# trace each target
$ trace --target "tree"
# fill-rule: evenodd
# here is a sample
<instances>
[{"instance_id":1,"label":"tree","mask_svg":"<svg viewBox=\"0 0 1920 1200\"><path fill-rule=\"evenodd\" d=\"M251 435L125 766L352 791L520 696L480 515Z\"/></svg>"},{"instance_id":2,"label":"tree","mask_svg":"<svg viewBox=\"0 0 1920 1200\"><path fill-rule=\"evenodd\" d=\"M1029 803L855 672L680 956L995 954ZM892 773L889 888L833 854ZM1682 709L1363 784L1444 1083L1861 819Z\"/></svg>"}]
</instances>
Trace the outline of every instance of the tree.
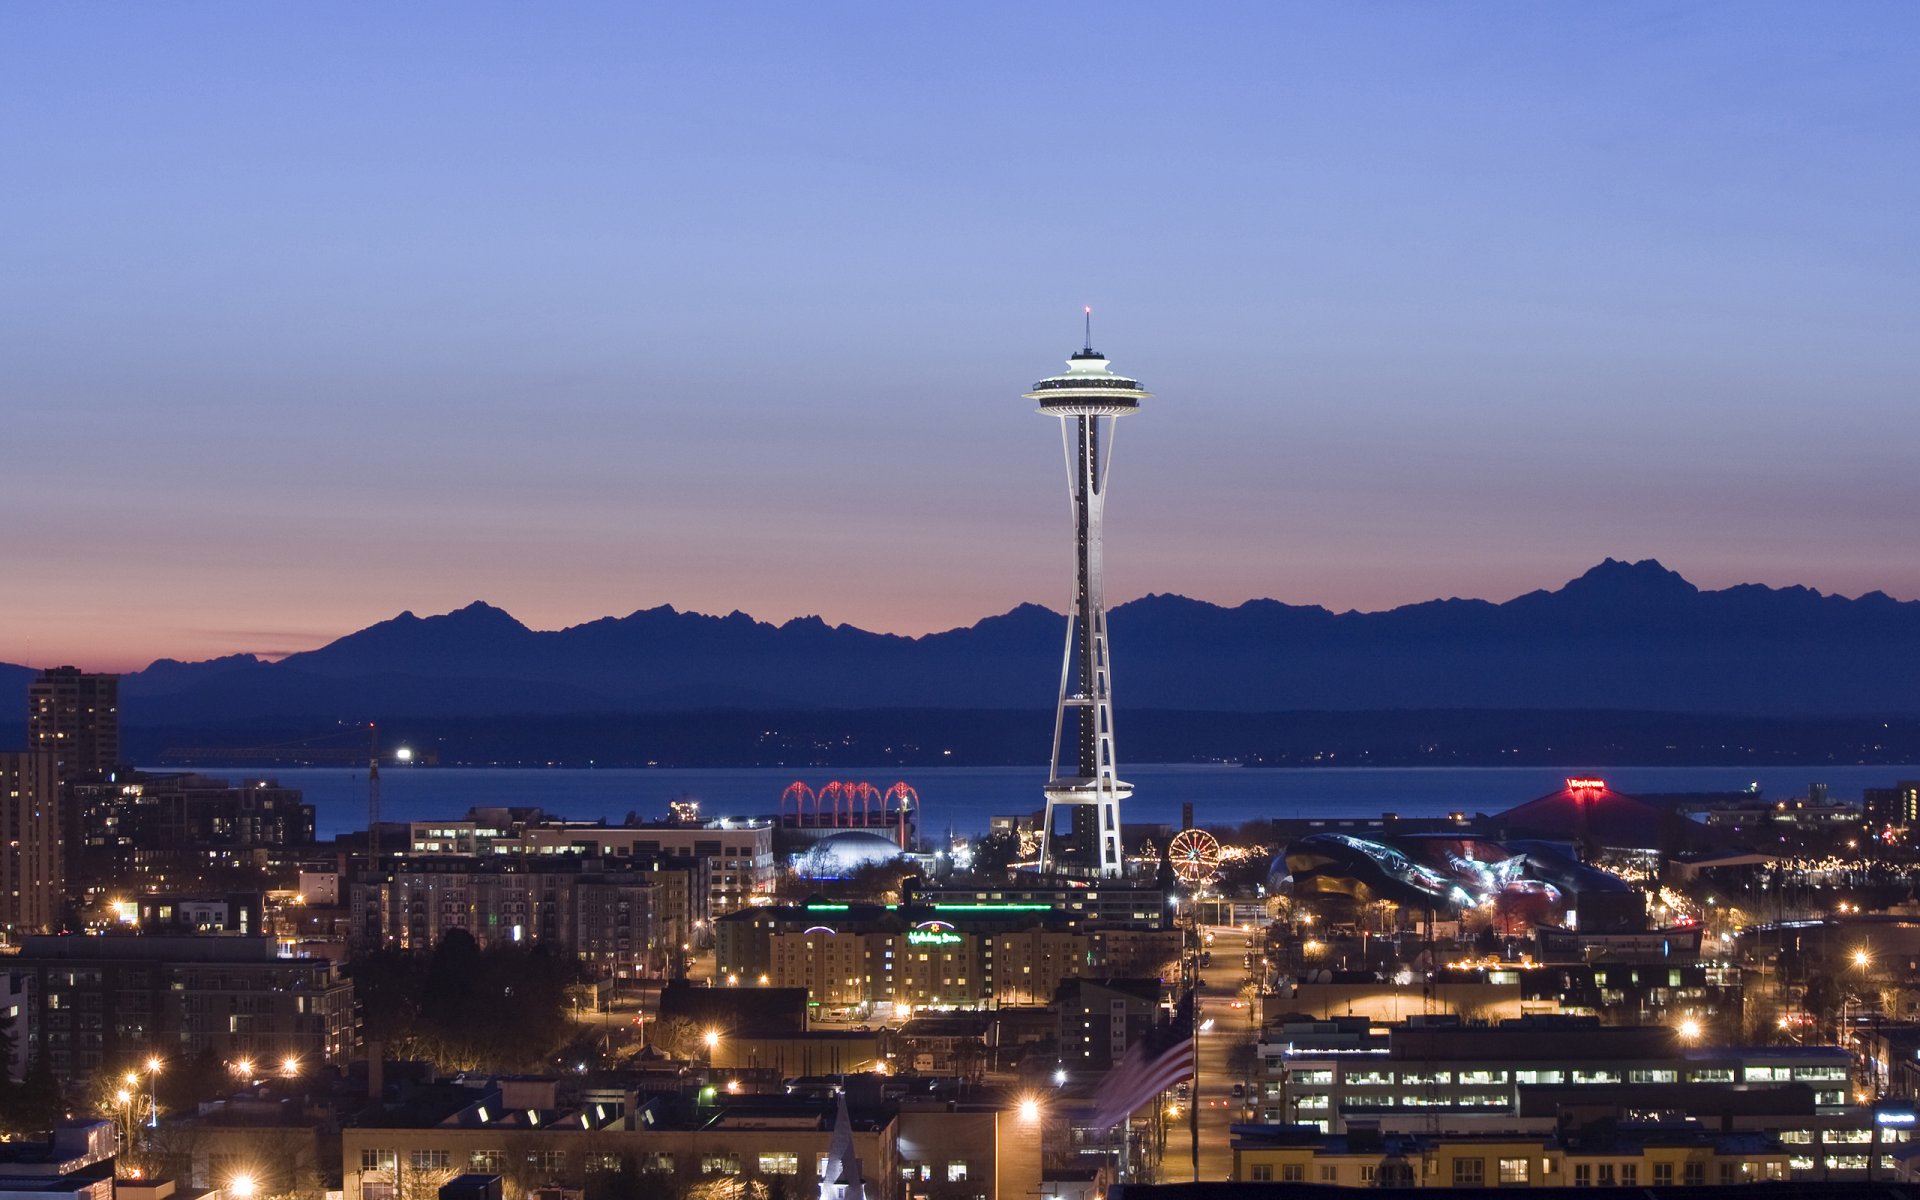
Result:
<instances>
[{"instance_id":1,"label":"tree","mask_svg":"<svg viewBox=\"0 0 1920 1200\"><path fill-rule=\"evenodd\" d=\"M1842 1000L1842 990L1832 975L1817 971L1808 978L1803 998L1803 1004L1807 1012L1824 1022L1839 1010Z\"/></svg>"},{"instance_id":2,"label":"tree","mask_svg":"<svg viewBox=\"0 0 1920 1200\"><path fill-rule=\"evenodd\" d=\"M52 1129L66 1113L63 1091L42 1048L36 1047L20 1085L6 1089L7 1110L4 1115L4 1125L15 1134L29 1134Z\"/></svg>"},{"instance_id":3,"label":"tree","mask_svg":"<svg viewBox=\"0 0 1920 1200\"><path fill-rule=\"evenodd\" d=\"M671 1057L692 1061L697 1057L703 1045L703 1031L689 1018L682 1016L663 1016L652 1022L648 1031L649 1042L654 1048Z\"/></svg>"},{"instance_id":4,"label":"tree","mask_svg":"<svg viewBox=\"0 0 1920 1200\"><path fill-rule=\"evenodd\" d=\"M977 875L1003 879L1019 856L1021 849L1021 840L1018 834L1010 829L1001 829L990 833L975 844L972 863L973 872Z\"/></svg>"},{"instance_id":5,"label":"tree","mask_svg":"<svg viewBox=\"0 0 1920 1200\"><path fill-rule=\"evenodd\" d=\"M450 930L430 954L390 949L375 950L355 959L350 972L360 1000L367 1040L388 1042L401 1052L429 1059L446 1070L516 1070L539 1065L577 1033L569 1018L568 989L585 975L571 953L544 943L531 947L499 943L482 949L468 932Z\"/></svg>"}]
</instances>

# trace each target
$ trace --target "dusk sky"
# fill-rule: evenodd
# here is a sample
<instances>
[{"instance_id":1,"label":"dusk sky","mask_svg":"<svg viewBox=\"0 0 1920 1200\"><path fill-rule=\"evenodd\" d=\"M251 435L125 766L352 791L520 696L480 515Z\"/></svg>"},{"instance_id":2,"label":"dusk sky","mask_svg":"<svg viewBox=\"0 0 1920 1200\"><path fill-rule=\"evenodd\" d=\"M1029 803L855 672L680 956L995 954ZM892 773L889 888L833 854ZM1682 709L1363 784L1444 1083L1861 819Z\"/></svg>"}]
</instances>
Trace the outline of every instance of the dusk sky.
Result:
<instances>
[{"instance_id":1,"label":"dusk sky","mask_svg":"<svg viewBox=\"0 0 1920 1200\"><path fill-rule=\"evenodd\" d=\"M1081 305L1095 306L1095 344L1157 395L1119 431L1107 545L1109 601L1155 592L1374 608L1453 594L1499 599L1562 582L1604 557L1656 557L1705 587L1751 581L1920 598L1920 5L1725 3L1082 5L8 4L0 20L0 661L127 669L157 657L302 650L407 608L424 615L483 598L544 629L661 604L924 633L1032 601L1064 606L1071 572L1059 432L1019 395L1079 346Z\"/></svg>"}]
</instances>

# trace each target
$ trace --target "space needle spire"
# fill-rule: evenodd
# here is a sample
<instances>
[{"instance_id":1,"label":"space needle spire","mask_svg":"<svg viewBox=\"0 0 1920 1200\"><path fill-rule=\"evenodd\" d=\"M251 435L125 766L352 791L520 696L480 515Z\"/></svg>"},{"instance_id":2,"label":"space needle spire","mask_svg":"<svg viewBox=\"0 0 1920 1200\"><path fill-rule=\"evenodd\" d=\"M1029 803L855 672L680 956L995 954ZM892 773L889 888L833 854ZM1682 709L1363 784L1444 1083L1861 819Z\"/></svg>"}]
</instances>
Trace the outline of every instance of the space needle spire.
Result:
<instances>
[{"instance_id":1,"label":"space needle spire","mask_svg":"<svg viewBox=\"0 0 1920 1200\"><path fill-rule=\"evenodd\" d=\"M1039 870L1097 878L1119 878L1123 872L1120 802L1131 795L1132 787L1118 778L1111 696L1111 671L1102 578L1103 517L1115 424L1151 395L1135 381L1108 370L1108 360L1092 348L1088 307L1084 348L1069 359L1067 372L1040 380L1025 397L1038 403L1040 414L1060 419L1067 472L1075 551L1075 593L1069 612L1049 776L1045 789L1045 822L1041 842ZM1069 829L1056 831L1056 817L1061 809L1069 813Z\"/></svg>"}]
</instances>

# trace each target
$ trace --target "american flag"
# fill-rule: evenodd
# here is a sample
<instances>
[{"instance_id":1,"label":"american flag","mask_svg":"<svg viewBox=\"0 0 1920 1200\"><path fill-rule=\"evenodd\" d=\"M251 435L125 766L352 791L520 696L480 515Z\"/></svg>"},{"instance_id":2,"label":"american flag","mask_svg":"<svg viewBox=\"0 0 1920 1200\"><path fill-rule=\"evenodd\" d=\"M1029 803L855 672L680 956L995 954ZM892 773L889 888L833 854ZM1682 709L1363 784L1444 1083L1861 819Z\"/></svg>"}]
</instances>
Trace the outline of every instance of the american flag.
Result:
<instances>
[{"instance_id":1,"label":"american flag","mask_svg":"<svg viewBox=\"0 0 1920 1200\"><path fill-rule=\"evenodd\" d=\"M1090 1128L1101 1133L1127 1120L1131 1114L1155 1100L1162 1093L1194 1075L1193 1009L1190 996L1183 998L1173 1021L1135 1042L1102 1080L1098 1090L1103 1102L1096 1111Z\"/></svg>"}]
</instances>

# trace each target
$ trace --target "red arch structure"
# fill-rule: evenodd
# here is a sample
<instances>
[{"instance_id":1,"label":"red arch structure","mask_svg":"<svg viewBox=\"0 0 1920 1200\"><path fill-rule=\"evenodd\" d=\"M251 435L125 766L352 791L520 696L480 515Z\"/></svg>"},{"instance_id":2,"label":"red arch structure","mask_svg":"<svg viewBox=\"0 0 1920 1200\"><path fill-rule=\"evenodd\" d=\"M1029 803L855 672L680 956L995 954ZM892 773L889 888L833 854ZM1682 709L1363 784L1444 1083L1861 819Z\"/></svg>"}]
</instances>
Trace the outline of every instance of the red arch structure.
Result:
<instances>
[{"instance_id":1,"label":"red arch structure","mask_svg":"<svg viewBox=\"0 0 1920 1200\"><path fill-rule=\"evenodd\" d=\"M903 780L883 789L867 781L837 780L824 783L817 788L797 779L780 792L777 817L781 825L803 828L847 828L889 831L904 849L909 843L908 823L921 804L917 790Z\"/></svg>"},{"instance_id":2,"label":"red arch structure","mask_svg":"<svg viewBox=\"0 0 1920 1200\"><path fill-rule=\"evenodd\" d=\"M787 824L787 806L791 801L796 825L802 822L807 805L812 804L817 808L817 799L812 788L803 781L794 781L781 794L779 804L779 817L782 824Z\"/></svg>"}]
</instances>

